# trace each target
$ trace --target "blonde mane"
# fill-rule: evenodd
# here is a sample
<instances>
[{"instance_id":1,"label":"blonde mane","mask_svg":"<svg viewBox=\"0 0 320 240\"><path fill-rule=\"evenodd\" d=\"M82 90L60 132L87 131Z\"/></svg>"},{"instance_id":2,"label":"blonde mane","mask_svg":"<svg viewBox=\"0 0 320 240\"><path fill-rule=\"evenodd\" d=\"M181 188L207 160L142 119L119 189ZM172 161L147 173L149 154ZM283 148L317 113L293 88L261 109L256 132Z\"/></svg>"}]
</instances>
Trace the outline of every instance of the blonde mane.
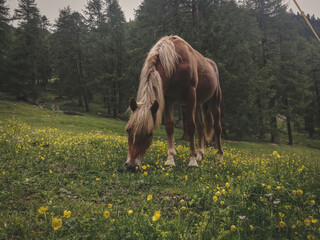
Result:
<instances>
[{"instance_id":1,"label":"blonde mane","mask_svg":"<svg viewBox=\"0 0 320 240\"><path fill-rule=\"evenodd\" d=\"M176 52L174 44L170 40L171 36L166 36L159 40L149 52L141 72L140 81L137 97L138 110L132 112L126 128L132 128L133 134L139 133L144 134L142 133L150 132L153 128L157 128L161 123L163 108L164 110L164 97L163 93L162 80L160 75L156 68L156 64L159 58L159 60L164 69L166 77L170 78L175 69L180 57ZM159 104L159 108L156 114L154 122L151 112L151 106L156 100Z\"/></svg>"}]
</instances>

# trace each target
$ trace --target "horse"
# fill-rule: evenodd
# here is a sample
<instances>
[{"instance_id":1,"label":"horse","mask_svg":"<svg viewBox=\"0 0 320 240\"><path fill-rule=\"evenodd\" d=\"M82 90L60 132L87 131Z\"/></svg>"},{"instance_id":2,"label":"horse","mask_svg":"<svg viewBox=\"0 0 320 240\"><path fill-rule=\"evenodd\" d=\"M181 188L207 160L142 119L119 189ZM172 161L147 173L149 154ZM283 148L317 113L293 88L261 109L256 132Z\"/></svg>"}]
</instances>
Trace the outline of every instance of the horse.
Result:
<instances>
[{"instance_id":1,"label":"horse","mask_svg":"<svg viewBox=\"0 0 320 240\"><path fill-rule=\"evenodd\" d=\"M193 48L184 40L178 36L165 36L160 39L151 49L147 56L141 72L137 98L131 98L129 102L130 113L130 117L126 126L126 130L128 134L128 143L129 147L127 159L124 166L129 169L141 168L144 157L152 142L154 129L160 126L162 118L162 114L164 114L164 123L167 135L168 147L168 153L165 166L175 166L174 158L176 154L174 146L174 129L173 104L177 103L185 106L186 111L185 116L185 128L190 140L190 158L189 167L198 167L197 161L203 159L205 139L210 141L214 135L218 150L217 155L221 160L223 157L223 151L221 141L222 128L221 125L221 106L222 96L217 65L211 59L206 58ZM198 151L195 150L195 133L197 130L199 138L198 147Z\"/></svg>"}]
</instances>

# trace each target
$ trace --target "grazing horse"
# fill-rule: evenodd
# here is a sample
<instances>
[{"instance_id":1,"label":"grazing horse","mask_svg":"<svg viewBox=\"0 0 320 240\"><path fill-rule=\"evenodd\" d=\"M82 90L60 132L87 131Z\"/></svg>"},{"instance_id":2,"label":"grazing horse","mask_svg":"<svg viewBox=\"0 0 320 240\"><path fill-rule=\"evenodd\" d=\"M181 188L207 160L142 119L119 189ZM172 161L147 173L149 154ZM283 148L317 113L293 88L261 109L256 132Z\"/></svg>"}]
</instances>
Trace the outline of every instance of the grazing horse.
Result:
<instances>
[{"instance_id":1,"label":"grazing horse","mask_svg":"<svg viewBox=\"0 0 320 240\"><path fill-rule=\"evenodd\" d=\"M174 157L176 153L174 146L174 132L173 103L179 103L185 105L186 110L185 119L185 129L190 139L190 158L189 167L198 167L197 161L203 157L204 151L204 141L212 139L214 133L218 148L218 155L221 159L223 155L223 150L221 144L221 115L220 104L222 98L217 66L212 60L204 57L181 38L177 36L165 36L158 41L149 53L142 69L137 97L136 101L133 97L129 103L131 111L130 118L127 124L126 129L128 136L129 152L125 165L127 169L131 169L137 166L141 168L143 159L147 150L150 146L152 141L154 128L160 125L162 118L162 113L164 113L164 122L168 140L168 154L165 166L175 166ZM197 129L199 137L198 152L195 149L194 136Z\"/></svg>"}]
</instances>

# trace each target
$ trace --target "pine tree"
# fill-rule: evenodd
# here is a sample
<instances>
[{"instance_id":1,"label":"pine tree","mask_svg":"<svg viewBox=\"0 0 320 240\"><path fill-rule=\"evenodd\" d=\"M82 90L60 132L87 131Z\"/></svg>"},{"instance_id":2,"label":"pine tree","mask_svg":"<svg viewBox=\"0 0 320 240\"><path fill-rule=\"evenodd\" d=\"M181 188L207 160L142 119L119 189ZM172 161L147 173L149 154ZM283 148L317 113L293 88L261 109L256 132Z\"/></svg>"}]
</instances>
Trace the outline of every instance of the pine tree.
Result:
<instances>
[{"instance_id":1,"label":"pine tree","mask_svg":"<svg viewBox=\"0 0 320 240\"><path fill-rule=\"evenodd\" d=\"M0 86L3 90L5 85L8 80L8 71L7 73L8 65L8 59L9 51L8 53L9 43L9 34L10 28L8 24L9 18L9 9L6 5L6 1L4 0L0 0Z\"/></svg>"},{"instance_id":2,"label":"pine tree","mask_svg":"<svg viewBox=\"0 0 320 240\"><path fill-rule=\"evenodd\" d=\"M89 111L88 87L87 76L85 75L84 60L84 37L86 33L86 29L83 17L80 13L71 11L70 6L60 11L59 17L56 22L56 30L54 34L55 61L56 73L59 79L59 87L61 95L66 95L70 97L77 97L81 107L84 104L85 111Z\"/></svg>"}]
</instances>

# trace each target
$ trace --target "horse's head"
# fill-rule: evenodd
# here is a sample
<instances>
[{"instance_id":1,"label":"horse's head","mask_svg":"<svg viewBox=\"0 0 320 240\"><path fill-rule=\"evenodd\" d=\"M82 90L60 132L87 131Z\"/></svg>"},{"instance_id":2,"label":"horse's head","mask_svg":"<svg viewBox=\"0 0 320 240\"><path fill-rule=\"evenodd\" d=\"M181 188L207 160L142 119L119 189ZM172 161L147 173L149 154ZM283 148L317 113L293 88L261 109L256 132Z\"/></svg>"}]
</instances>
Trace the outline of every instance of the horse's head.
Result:
<instances>
[{"instance_id":1,"label":"horse's head","mask_svg":"<svg viewBox=\"0 0 320 240\"><path fill-rule=\"evenodd\" d=\"M155 124L156 114L158 110L159 106L158 102L154 100L154 103L149 105L145 104L137 104L136 100L133 97L130 101L130 105L131 113L130 118L126 127L126 130L128 134L128 138L129 150L127 160L124 166L128 169L134 169L137 165L140 169L142 166L142 161L145 155L147 150L150 146L153 138L153 132Z\"/></svg>"}]
</instances>

